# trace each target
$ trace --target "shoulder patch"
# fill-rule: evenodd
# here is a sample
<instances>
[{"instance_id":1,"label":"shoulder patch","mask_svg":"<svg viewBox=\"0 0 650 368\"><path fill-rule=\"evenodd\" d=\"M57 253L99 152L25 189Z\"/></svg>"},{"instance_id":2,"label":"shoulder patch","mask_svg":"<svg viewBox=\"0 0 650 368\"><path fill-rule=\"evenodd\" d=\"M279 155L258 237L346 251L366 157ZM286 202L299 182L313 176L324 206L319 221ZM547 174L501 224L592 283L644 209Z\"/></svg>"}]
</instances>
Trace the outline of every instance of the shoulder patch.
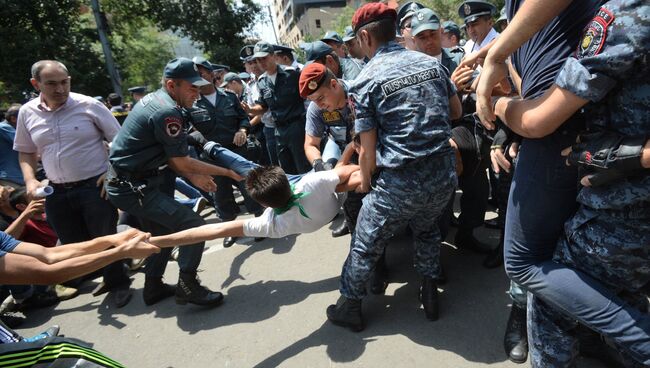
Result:
<instances>
[{"instance_id":1,"label":"shoulder patch","mask_svg":"<svg viewBox=\"0 0 650 368\"><path fill-rule=\"evenodd\" d=\"M438 70L434 68L431 68L404 76L396 78L392 80L386 82L381 85L382 91L384 92L385 96L389 96L403 89L424 83L433 80L440 78L440 74Z\"/></svg>"},{"instance_id":2,"label":"shoulder patch","mask_svg":"<svg viewBox=\"0 0 650 368\"><path fill-rule=\"evenodd\" d=\"M164 119L165 129L165 131L169 137L175 138L176 137L181 133L182 129L183 123L181 118L176 116L169 116Z\"/></svg>"},{"instance_id":3,"label":"shoulder patch","mask_svg":"<svg viewBox=\"0 0 650 368\"><path fill-rule=\"evenodd\" d=\"M332 123L341 121L342 119L341 115L339 111L322 111L323 118L326 123Z\"/></svg>"},{"instance_id":4,"label":"shoulder patch","mask_svg":"<svg viewBox=\"0 0 650 368\"><path fill-rule=\"evenodd\" d=\"M583 32L582 38L578 46L576 53L577 58L593 57L599 54L606 40L608 26L614 21L615 17L608 9L601 7L594 18L592 19Z\"/></svg>"}]
</instances>

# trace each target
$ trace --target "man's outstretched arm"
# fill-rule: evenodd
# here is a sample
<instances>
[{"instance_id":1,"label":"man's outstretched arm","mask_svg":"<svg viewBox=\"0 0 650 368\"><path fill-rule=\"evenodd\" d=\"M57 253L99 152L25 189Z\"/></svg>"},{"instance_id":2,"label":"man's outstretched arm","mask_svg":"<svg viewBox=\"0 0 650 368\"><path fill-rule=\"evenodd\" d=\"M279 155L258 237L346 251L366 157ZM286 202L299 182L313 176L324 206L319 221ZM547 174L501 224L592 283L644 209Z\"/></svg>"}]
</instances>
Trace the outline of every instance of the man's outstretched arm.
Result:
<instances>
[{"instance_id":1,"label":"man's outstretched arm","mask_svg":"<svg viewBox=\"0 0 650 368\"><path fill-rule=\"evenodd\" d=\"M152 237L149 242L161 248L166 248L170 247L188 245L219 238L230 237L244 237L243 227L246 220L236 220L222 223L210 224L201 226L167 235Z\"/></svg>"}]
</instances>

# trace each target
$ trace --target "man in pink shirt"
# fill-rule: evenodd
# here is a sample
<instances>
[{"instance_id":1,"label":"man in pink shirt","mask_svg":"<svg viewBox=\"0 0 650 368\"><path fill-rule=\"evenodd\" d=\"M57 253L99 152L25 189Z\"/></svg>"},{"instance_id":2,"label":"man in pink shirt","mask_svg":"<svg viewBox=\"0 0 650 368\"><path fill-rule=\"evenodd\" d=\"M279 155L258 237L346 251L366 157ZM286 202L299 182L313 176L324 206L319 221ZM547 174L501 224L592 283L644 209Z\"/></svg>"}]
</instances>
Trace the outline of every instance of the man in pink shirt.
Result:
<instances>
[{"instance_id":1,"label":"man in pink shirt","mask_svg":"<svg viewBox=\"0 0 650 368\"><path fill-rule=\"evenodd\" d=\"M45 208L47 217L63 244L85 241L97 237L116 233L117 210L105 197L103 183L108 166L107 142L112 141L121 126L105 106L91 97L70 92L70 78L67 68L60 61L42 60L35 63L31 68L32 77L30 81L33 87L40 92L39 97L22 106L18 118L14 148L18 152L28 196L33 198L38 187L43 185L34 177L39 156L54 193L47 197ZM104 292L110 292L118 309L127 304L131 298L130 281L121 260L104 268L104 281L94 294L98 295Z\"/></svg>"}]
</instances>

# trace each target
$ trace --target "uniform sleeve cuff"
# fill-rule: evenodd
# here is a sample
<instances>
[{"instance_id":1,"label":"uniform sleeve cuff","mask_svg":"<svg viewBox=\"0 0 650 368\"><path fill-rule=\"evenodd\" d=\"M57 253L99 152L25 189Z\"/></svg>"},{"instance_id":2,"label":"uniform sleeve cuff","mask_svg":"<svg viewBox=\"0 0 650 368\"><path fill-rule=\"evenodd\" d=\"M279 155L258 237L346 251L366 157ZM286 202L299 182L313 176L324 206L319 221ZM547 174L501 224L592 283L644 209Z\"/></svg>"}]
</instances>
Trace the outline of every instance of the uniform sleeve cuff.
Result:
<instances>
[{"instance_id":1,"label":"uniform sleeve cuff","mask_svg":"<svg viewBox=\"0 0 650 368\"><path fill-rule=\"evenodd\" d=\"M580 61L573 57L569 57L556 78L555 83L561 88L569 91L579 97L594 102L601 100L616 84L615 80L601 73L596 73L592 74Z\"/></svg>"},{"instance_id":2,"label":"uniform sleeve cuff","mask_svg":"<svg viewBox=\"0 0 650 368\"><path fill-rule=\"evenodd\" d=\"M364 118L356 118L355 123L355 132L358 133L371 130L377 127L375 123L372 119Z\"/></svg>"}]
</instances>

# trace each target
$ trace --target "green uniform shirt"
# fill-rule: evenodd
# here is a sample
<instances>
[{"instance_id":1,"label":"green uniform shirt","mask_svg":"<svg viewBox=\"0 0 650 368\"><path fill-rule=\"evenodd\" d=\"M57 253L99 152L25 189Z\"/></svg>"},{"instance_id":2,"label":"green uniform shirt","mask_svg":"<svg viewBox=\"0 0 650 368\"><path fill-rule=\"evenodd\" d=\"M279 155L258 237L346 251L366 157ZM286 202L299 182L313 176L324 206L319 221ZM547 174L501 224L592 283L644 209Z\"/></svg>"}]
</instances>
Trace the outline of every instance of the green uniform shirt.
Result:
<instances>
[{"instance_id":1,"label":"green uniform shirt","mask_svg":"<svg viewBox=\"0 0 650 368\"><path fill-rule=\"evenodd\" d=\"M164 89L145 95L129 114L122 127L112 142L109 158L111 164L114 168L132 173L156 169L166 164L170 157L182 157L188 155L188 144L186 138L189 118Z\"/></svg>"}]
</instances>

